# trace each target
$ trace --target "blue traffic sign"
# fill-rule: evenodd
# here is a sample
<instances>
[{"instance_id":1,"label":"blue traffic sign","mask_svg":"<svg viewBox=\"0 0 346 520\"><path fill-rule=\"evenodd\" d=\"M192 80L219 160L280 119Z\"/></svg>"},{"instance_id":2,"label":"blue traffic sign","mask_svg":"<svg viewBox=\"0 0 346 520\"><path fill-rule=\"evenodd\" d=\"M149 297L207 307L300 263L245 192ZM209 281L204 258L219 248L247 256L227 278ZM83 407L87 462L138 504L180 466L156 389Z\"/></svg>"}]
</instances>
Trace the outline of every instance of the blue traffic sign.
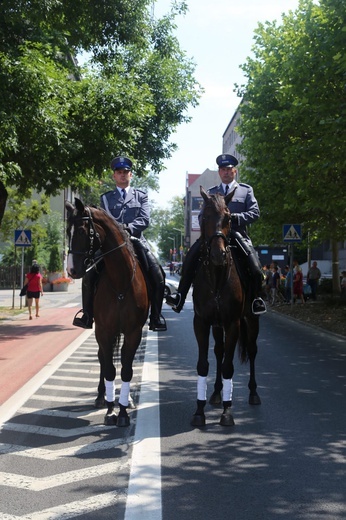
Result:
<instances>
[{"instance_id":1,"label":"blue traffic sign","mask_svg":"<svg viewBox=\"0 0 346 520\"><path fill-rule=\"evenodd\" d=\"M31 230L15 230L15 246L17 246L26 247L31 246Z\"/></svg>"},{"instance_id":2,"label":"blue traffic sign","mask_svg":"<svg viewBox=\"0 0 346 520\"><path fill-rule=\"evenodd\" d=\"M283 225L283 240L286 242L300 242L302 239L302 228L301 224L287 224Z\"/></svg>"}]
</instances>

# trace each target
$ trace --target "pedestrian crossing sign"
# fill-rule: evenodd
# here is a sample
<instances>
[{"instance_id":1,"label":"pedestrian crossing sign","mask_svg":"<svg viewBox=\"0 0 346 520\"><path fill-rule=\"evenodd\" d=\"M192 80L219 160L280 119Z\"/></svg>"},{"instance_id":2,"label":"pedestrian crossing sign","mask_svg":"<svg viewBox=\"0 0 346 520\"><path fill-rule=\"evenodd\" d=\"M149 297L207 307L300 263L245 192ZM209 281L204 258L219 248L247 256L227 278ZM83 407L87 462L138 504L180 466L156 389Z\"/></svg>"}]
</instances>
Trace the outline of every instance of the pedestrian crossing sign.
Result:
<instances>
[{"instance_id":1,"label":"pedestrian crossing sign","mask_svg":"<svg viewBox=\"0 0 346 520\"><path fill-rule=\"evenodd\" d=\"M286 242L300 242L302 239L302 235L301 224L287 224L283 225L283 240Z\"/></svg>"},{"instance_id":2,"label":"pedestrian crossing sign","mask_svg":"<svg viewBox=\"0 0 346 520\"><path fill-rule=\"evenodd\" d=\"M31 230L15 230L15 246L19 246L26 247L31 246Z\"/></svg>"}]
</instances>

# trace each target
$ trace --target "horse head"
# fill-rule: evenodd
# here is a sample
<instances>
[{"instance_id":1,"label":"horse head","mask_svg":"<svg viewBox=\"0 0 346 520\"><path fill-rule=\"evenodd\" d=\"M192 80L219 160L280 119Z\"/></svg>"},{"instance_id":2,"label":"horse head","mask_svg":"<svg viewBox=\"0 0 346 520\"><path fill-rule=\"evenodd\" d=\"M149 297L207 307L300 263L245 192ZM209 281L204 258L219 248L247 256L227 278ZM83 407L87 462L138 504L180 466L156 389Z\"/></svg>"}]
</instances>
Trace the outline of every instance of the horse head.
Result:
<instances>
[{"instance_id":1,"label":"horse head","mask_svg":"<svg viewBox=\"0 0 346 520\"><path fill-rule=\"evenodd\" d=\"M92 215L92 210L79 199L75 197L75 207L70 202L66 201L65 205L67 212L67 228L66 232L69 240L69 247L67 265L68 275L75 279L80 278L84 275L88 268L93 264L95 252L100 248L101 243L100 234L96 231Z\"/></svg>"},{"instance_id":2,"label":"horse head","mask_svg":"<svg viewBox=\"0 0 346 520\"><path fill-rule=\"evenodd\" d=\"M230 231L231 221L231 215L227 205L233 197L235 190L234 190L224 198L220 193L210 195L200 185L200 193L204 200L201 216L201 236L212 264L216 266L223 266L227 261L229 248L228 243L228 236Z\"/></svg>"}]
</instances>

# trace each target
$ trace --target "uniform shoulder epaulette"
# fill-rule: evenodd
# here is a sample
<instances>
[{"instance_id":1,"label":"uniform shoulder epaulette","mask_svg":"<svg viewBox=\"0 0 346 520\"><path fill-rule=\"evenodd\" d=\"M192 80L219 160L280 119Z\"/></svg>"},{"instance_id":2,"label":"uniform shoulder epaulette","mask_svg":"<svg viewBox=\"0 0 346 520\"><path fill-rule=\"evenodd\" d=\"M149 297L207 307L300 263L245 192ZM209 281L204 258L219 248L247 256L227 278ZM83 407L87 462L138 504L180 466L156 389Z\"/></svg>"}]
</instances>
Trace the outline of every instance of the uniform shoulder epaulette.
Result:
<instances>
[{"instance_id":1,"label":"uniform shoulder epaulette","mask_svg":"<svg viewBox=\"0 0 346 520\"><path fill-rule=\"evenodd\" d=\"M147 194L147 191L145 189L141 188L133 188L134 190L139 192L143 194Z\"/></svg>"},{"instance_id":2,"label":"uniform shoulder epaulette","mask_svg":"<svg viewBox=\"0 0 346 520\"><path fill-rule=\"evenodd\" d=\"M210 192L210 191L218 188L219 186L220 185L216 185L211 187L206 191Z\"/></svg>"},{"instance_id":3,"label":"uniform shoulder epaulette","mask_svg":"<svg viewBox=\"0 0 346 520\"><path fill-rule=\"evenodd\" d=\"M247 184L239 182L239 185L243 187L250 188L251 188L251 186Z\"/></svg>"},{"instance_id":4,"label":"uniform shoulder epaulette","mask_svg":"<svg viewBox=\"0 0 346 520\"><path fill-rule=\"evenodd\" d=\"M107 195L112 194L117 190L111 190L109 191L108 191L101 195L101 197L104 196L108 197L107 196Z\"/></svg>"}]
</instances>

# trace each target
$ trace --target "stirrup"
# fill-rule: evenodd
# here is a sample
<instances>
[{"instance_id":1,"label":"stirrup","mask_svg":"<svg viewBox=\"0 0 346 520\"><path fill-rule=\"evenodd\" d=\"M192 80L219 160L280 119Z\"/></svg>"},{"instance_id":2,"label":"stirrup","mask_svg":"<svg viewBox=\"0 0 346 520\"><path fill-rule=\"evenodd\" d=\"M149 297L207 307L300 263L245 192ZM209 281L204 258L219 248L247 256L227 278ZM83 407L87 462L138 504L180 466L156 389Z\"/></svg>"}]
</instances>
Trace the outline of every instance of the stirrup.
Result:
<instances>
[{"instance_id":1,"label":"stirrup","mask_svg":"<svg viewBox=\"0 0 346 520\"><path fill-rule=\"evenodd\" d=\"M93 319L90 319L88 314L84 313L83 309L80 309L76 314L73 320L73 325L81 328L88 329L92 329L93 325ZM78 317L78 313L79 314L83 313L81 317Z\"/></svg>"},{"instance_id":2,"label":"stirrup","mask_svg":"<svg viewBox=\"0 0 346 520\"><path fill-rule=\"evenodd\" d=\"M266 306L262 298L255 298L252 303L252 313L255 315L261 315L267 312ZM255 308L257 302L259 308L256 310Z\"/></svg>"},{"instance_id":3,"label":"stirrup","mask_svg":"<svg viewBox=\"0 0 346 520\"><path fill-rule=\"evenodd\" d=\"M179 314L183 307L184 303L181 293L178 292L174 294L167 296L166 301L167 304L171 306L173 311Z\"/></svg>"}]
</instances>

